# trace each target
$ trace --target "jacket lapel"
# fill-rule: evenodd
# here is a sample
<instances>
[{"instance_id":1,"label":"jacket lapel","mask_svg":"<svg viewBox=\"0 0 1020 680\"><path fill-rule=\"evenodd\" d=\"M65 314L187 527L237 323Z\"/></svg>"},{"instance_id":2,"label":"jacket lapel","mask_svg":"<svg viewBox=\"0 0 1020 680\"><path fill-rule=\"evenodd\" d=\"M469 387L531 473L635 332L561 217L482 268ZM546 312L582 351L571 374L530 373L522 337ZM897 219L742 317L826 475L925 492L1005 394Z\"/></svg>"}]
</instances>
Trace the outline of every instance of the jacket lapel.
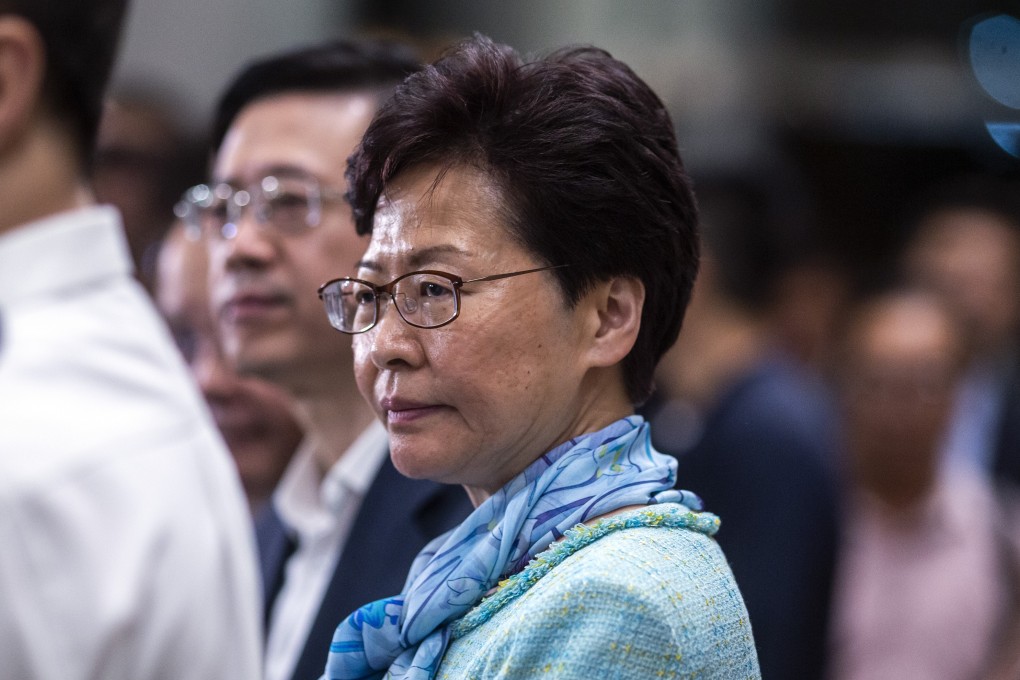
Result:
<instances>
[{"instance_id":1,"label":"jacket lapel","mask_svg":"<svg viewBox=\"0 0 1020 680\"><path fill-rule=\"evenodd\" d=\"M296 541L284 525L271 503L267 503L255 519L255 530L262 580L264 630L268 630L269 616L276 598L282 587L285 573L284 566L296 548Z\"/></svg>"},{"instance_id":2,"label":"jacket lapel","mask_svg":"<svg viewBox=\"0 0 1020 680\"><path fill-rule=\"evenodd\" d=\"M316 679L322 675L333 634L337 626L345 617L364 604L400 593L413 559L429 540L455 526L472 510L464 489L428 481L408 479L397 472L387 455L362 503L293 675L294 680Z\"/></svg>"}]
</instances>

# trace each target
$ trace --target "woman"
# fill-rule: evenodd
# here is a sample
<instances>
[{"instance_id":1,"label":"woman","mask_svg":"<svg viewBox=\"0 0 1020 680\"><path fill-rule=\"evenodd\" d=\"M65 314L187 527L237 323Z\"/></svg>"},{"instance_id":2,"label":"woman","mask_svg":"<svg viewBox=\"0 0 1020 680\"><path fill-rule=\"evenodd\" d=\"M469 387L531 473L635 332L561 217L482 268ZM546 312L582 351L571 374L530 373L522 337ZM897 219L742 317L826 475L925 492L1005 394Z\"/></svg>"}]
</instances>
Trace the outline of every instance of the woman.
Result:
<instances>
[{"instance_id":1,"label":"woman","mask_svg":"<svg viewBox=\"0 0 1020 680\"><path fill-rule=\"evenodd\" d=\"M624 65L598 49L570 49L526 64L512 50L478 36L406 81L373 121L347 170L358 231L372 236L355 278L332 280L319 290L334 328L354 335L357 384L389 430L392 460L404 475L463 485L477 509L457 529L433 542L417 557L402 595L365 606L339 625L328 658L326 678L525 678L543 674L558 678L760 677L746 610L722 553L711 538L719 523L691 494L674 491L675 462L651 449L648 428L633 410L649 396L654 365L677 336L697 268L696 209L666 110L654 93Z\"/></svg>"}]
</instances>

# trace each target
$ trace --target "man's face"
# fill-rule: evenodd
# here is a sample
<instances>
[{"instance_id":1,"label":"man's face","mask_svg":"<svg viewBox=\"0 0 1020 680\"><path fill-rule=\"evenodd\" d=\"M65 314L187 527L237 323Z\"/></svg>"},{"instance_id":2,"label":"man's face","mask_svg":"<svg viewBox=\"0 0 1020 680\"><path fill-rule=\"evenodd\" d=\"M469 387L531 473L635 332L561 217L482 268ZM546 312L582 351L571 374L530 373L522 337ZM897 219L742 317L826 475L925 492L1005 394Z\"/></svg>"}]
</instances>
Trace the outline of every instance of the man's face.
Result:
<instances>
[{"instance_id":1,"label":"man's face","mask_svg":"<svg viewBox=\"0 0 1020 680\"><path fill-rule=\"evenodd\" d=\"M152 271L151 251L165 235L173 217L163 196L166 174L181 157L180 136L172 121L162 115L153 103L109 101L105 106L99 129L92 175L92 185L98 202L114 204L120 212L136 268L146 284L151 283Z\"/></svg>"},{"instance_id":2,"label":"man's face","mask_svg":"<svg viewBox=\"0 0 1020 680\"><path fill-rule=\"evenodd\" d=\"M242 372L264 376L298 395L325 376L333 376L332 366L351 366L350 339L331 328L317 295L317 288L329 279L352 274L368 240L356 235L348 205L342 199L346 159L353 152L374 113L377 101L368 94L285 94L254 102L241 111L228 131L215 161L213 183L227 183L238 189L249 187L270 175L300 174L314 178L324 191L319 224L290 234L274 228L272 219L260 224L250 208L242 211L234 238L209 237L212 308L228 355Z\"/></svg>"},{"instance_id":3,"label":"man's face","mask_svg":"<svg viewBox=\"0 0 1020 680\"><path fill-rule=\"evenodd\" d=\"M947 312L928 299L916 296L887 299L875 303L856 318L845 333L846 350L841 358L839 392L844 409L844 426L853 468L858 476L873 487L893 487L918 494L927 489L938 466L939 445L950 415L959 374L962 341Z\"/></svg>"},{"instance_id":4,"label":"man's face","mask_svg":"<svg viewBox=\"0 0 1020 680\"><path fill-rule=\"evenodd\" d=\"M206 250L202 243L188 240L183 229L177 228L171 231L160 250L156 282L156 299L207 402L217 425L235 461L243 486L253 507L268 499L300 441L302 433L293 416L289 397L278 387L262 380L238 376L224 361L210 314L206 281L208 268Z\"/></svg>"},{"instance_id":5,"label":"man's face","mask_svg":"<svg viewBox=\"0 0 1020 680\"><path fill-rule=\"evenodd\" d=\"M998 351L1012 343L1020 322L1020 238L1012 225L996 213L979 209L959 208L937 212L925 221L916 240L906 253L906 269L914 281L938 294L964 320L973 348L982 353Z\"/></svg>"}]
</instances>

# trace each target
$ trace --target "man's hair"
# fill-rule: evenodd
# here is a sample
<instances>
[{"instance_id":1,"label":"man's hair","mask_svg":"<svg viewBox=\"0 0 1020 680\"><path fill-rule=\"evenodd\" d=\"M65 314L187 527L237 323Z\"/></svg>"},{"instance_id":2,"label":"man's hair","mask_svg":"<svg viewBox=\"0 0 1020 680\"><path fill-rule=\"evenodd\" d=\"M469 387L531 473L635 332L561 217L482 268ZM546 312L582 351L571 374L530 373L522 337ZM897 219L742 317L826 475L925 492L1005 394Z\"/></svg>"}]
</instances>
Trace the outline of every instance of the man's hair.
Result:
<instances>
[{"instance_id":1,"label":"man's hair","mask_svg":"<svg viewBox=\"0 0 1020 680\"><path fill-rule=\"evenodd\" d=\"M213 152L218 150L230 126L241 111L254 101L280 94L303 92L335 93L379 90L380 94L396 85L411 73L421 69L421 60L409 46L390 40L339 40L264 57L247 65L228 86L217 106L211 138Z\"/></svg>"},{"instance_id":2,"label":"man's hair","mask_svg":"<svg viewBox=\"0 0 1020 680\"><path fill-rule=\"evenodd\" d=\"M978 210L995 214L1015 228L1020 228L1020 185L1014 180L1007 179L986 173L977 173L951 177L940 181L927 188L911 201L907 207L907 222L911 230L916 230L922 226L924 222L939 213L958 210Z\"/></svg>"},{"instance_id":3,"label":"man's hair","mask_svg":"<svg viewBox=\"0 0 1020 680\"><path fill-rule=\"evenodd\" d=\"M664 104L631 69L602 50L588 47L565 48L539 60L525 61L512 49L478 34L450 50L434 64L407 79L377 114L348 165L349 196L359 233L371 232L377 201L393 178L411 167L424 164L475 167L488 175L500 190L510 234L546 264L570 264L553 272L571 306L597 283L618 275L642 280L646 293L639 335L623 366L626 387L633 404L641 404L651 393L654 367L678 335L698 267L697 210L690 183L678 152L673 125Z\"/></svg>"},{"instance_id":4,"label":"man's hair","mask_svg":"<svg viewBox=\"0 0 1020 680\"><path fill-rule=\"evenodd\" d=\"M44 104L57 119L67 126L78 148L79 155L84 165L92 151L102 110L103 98L113 65L129 0L0 0L0 14L11 14L21 16L34 25L42 38L46 52L46 62L42 96Z\"/></svg>"}]
</instances>

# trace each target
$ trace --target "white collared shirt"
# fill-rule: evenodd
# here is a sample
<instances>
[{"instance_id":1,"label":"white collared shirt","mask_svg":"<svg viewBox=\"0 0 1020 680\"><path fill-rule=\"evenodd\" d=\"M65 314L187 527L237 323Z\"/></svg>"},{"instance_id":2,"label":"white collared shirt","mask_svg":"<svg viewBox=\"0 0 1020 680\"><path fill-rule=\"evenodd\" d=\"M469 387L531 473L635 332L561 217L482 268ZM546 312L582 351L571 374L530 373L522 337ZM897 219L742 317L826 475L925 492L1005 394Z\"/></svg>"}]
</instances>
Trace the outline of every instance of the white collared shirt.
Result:
<instances>
[{"instance_id":1,"label":"white collared shirt","mask_svg":"<svg viewBox=\"0 0 1020 680\"><path fill-rule=\"evenodd\" d=\"M261 676L258 571L250 522L235 468L192 379L148 297L132 276L126 241L115 209L91 207L54 216L0 235L0 310L4 332L0 355L0 547L0 675L23 680L58 678L76 680L257 678Z\"/></svg>"},{"instance_id":2,"label":"white collared shirt","mask_svg":"<svg viewBox=\"0 0 1020 680\"><path fill-rule=\"evenodd\" d=\"M374 421L350 446L322 480L311 448L304 444L299 448L275 491L272 502L282 521L297 536L297 548L286 564L283 585L275 600L270 617L266 653L266 680L289 680L302 651L361 504L388 452L386 430L378 421ZM322 651L324 664L327 649Z\"/></svg>"}]
</instances>

